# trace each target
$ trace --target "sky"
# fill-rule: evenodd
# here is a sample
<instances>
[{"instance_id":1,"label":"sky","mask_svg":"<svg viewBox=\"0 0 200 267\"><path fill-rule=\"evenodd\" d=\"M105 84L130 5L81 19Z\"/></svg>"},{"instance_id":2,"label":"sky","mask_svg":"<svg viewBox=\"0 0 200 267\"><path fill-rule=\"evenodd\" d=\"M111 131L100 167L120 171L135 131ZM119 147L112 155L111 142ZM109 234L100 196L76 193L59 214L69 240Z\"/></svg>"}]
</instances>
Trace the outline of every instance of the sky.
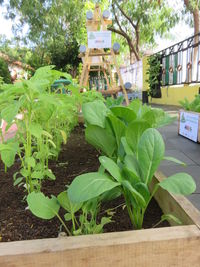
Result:
<instances>
[{"instance_id":1,"label":"sky","mask_svg":"<svg viewBox=\"0 0 200 267\"><path fill-rule=\"evenodd\" d=\"M183 40L192 35L193 35L193 28L191 28L183 22L181 22L173 28L170 33L171 37L171 39L165 39L158 37L157 36L156 41L158 45L158 47L154 49L154 52L157 52L170 46L178 42ZM11 20L7 20L3 17L6 13L6 9L4 7L0 6L0 34L5 34L8 39L13 38L12 27L13 22ZM170 1L168 0L169 4L173 7L175 4L177 8L181 9L182 7L183 1L179 0L172 0ZM24 34L26 32L27 28L27 26L24 30Z\"/></svg>"},{"instance_id":2,"label":"sky","mask_svg":"<svg viewBox=\"0 0 200 267\"><path fill-rule=\"evenodd\" d=\"M9 20L4 19L4 15L6 14L5 11L6 13L5 7L4 9L1 5L0 7L0 34L5 34L7 37L9 39L13 37L12 30L12 22L13 21Z\"/></svg>"}]
</instances>

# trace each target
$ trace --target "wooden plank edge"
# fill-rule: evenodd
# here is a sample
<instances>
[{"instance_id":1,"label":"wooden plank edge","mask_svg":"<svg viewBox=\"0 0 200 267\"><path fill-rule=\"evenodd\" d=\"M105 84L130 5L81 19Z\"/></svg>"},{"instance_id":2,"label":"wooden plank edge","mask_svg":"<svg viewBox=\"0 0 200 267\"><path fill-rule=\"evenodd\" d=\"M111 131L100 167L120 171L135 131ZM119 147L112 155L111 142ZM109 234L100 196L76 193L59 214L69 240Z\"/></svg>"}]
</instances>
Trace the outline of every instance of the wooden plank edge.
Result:
<instances>
[{"instance_id":1,"label":"wooden plank edge","mask_svg":"<svg viewBox=\"0 0 200 267\"><path fill-rule=\"evenodd\" d=\"M60 251L79 249L83 248L100 247L106 247L118 245L124 245L135 244L143 242L147 242L168 241L176 239L185 239L190 238L200 239L200 232L196 225L188 225L184 226L179 226L159 228L146 229L129 231L108 233L89 235L78 236L57 238L41 239L20 241L6 242L0 242L0 258L5 256L29 254L42 253L48 253Z\"/></svg>"},{"instance_id":2,"label":"wooden plank edge","mask_svg":"<svg viewBox=\"0 0 200 267\"><path fill-rule=\"evenodd\" d=\"M159 188L154 198L155 198L163 212L163 213L168 214L170 214L169 213L174 215L181 220L184 225L188 225L195 224L200 230L200 211L184 196L179 196L172 194L165 190L160 187ZM166 179L166 177L162 172L158 171L157 171L154 176L154 177L150 186L150 190L152 191L152 190L155 185L155 184L160 182L164 179ZM173 221L169 223L172 225L176 225L177 224Z\"/></svg>"}]
</instances>

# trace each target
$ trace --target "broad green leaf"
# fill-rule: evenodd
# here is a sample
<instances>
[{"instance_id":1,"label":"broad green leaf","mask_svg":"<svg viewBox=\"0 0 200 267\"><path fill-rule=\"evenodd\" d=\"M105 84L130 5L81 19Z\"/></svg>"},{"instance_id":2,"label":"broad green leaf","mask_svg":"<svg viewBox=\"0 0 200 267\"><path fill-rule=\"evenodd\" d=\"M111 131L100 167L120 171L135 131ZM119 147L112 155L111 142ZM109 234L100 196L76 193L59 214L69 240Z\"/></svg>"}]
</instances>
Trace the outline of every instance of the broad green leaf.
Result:
<instances>
[{"instance_id":1,"label":"broad green leaf","mask_svg":"<svg viewBox=\"0 0 200 267\"><path fill-rule=\"evenodd\" d=\"M180 195L189 195L193 193L196 189L196 185L194 180L193 179L189 174L185 173L177 173L165 179L161 182L159 184L162 188L168 191L168 192Z\"/></svg>"},{"instance_id":2,"label":"broad green leaf","mask_svg":"<svg viewBox=\"0 0 200 267\"><path fill-rule=\"evenodd\" d=\"M133 155L134 154L131 148L127 142L126 138L124 137L122 137L121 140L121 144L123 148L125 153L127 154L125 155ZM120 147L121 149L121 146Z\"/></svg>"},{"instance_id":3,"label":"broad green leaf","mask_svg":"<svg viewBox=\"0 0 200 267\"><path fill-rule=\"evenodd\" d=\"M129 181L125 180L123 182L122 180L122 185L129 191L134 198L135 200L138 204L139 205L143 207L147 206L146 205L144 197L135 189L133 187L130 183Z\"/></svg>"},{"instance_id":4,"label":"broad green leaf","mask_svg":"<svg viewBox=\"0 0 200 267\"><path fill-rule=\"evenodd\" d=\"M135 156L131 155L126 155L125 159L124 160L124 167L131 171L134 175L138 177L138 178L141 177L141 171L140 166L138 162L138 161Z\"/></svg>"},{"instance_id":5,"label":"broad green leaf","mask_svg":"<svg viewBox=\"0 0 200 267\"><path fill-rule=\"evenodd\" d=\"M15 160L16 152L11 150L5 150L1 151L1 159L6 166L9 167L10 167L14 164Z\"/></svg>"},{"instance_id":6,"label":"broad green leaf","mask_svg":"<svg viewBox=\"0 0 200 267\"><path fill-rule=\"evenodd\" d=\"M161 217L161 221L167 220L168 222L173 221L178 225L182 225L183 224L180 219L179 219L175 216L172 214L163 214Z\"/></svg>"},{"instance_id":7,"label":"broad green leaf","mask_svg":"<svg viewBox=\"0 0 200 267\"><path fill-rule=\"evenodd\" d=\"M1 112L1 115L2 119L3 119L9 124L14 120L19 111L20 106L20 102L15 102L12 104L10 104L4 108Z\"/></svg>"},{"instance_id":8,"label":"broad green leaf","mask_svg":"<svg viewBox=\"0 0 200 267\"><path fill-rule=\"evenodd\" d=\"M120 185L119 184L119 183L112 181L108 175L99 173L98 172L95 172L91 173L87 173L76 177L71 184L68 189L68 194L70 201L75 202L73 203L78 203L86 201L101 195L103 193L110 190L115 187Z\"/></svg>"},{"instance_id":9,"label":"broad green leaf","mask_svg":"<svg viewBox=\"0 0 200 267\"><path fill-rule=\"evenodd\" d=\"M51 196L53 197L51 198L46 197L43 193L39 192L40 193L32 192L27 197L27 201L30 211L36 216L43 219L51 219L57 215L59 210L60 206L55 196Z\"/></svg>"},{"instance_id":10,"label":"broad green leaf","mask_svg":"<svg viewBox=\"0 0 200 267\"><path fill-rule=\"evenodd\" d=\"M173 157L168 157L166 156L162 159L165 160L172 161L172 162L185 166L187 165L183 162Z\"/></svg>"},{"instance_id":11,"label":"broad green leaf","mask_svg":"<svg viewBox=\"0 0 200 267\"><path fill-rule=\"evenodd\" d=\"M143 133L146 129L150 128L150 124L145 121L134 121L128 125L126 132L126 139L128 144L131 148L133 151L137 152L138 144L139 140Z\"/></svg>"},{"instance_id":12,"label":"broad green leaf","mask_svg":"<svg viewBox=\"0 0 200 267\"><path fill-rule=\"evenodd\" d=\"M82 203L76 203L76 204L71 202L69 199L67 191L64 191L60 193L57 197L58 202L59 202L63 209L64 208L67 212L71 213L75 213L82 207Z\"/></svg>"},{"instance_id":13,"label":"broad green leaf","mask_svg":"<svg viewBox=\"0 0 200 267\"><path fill-rule=\"evenodd\" d=\"M130 107L135 113L135 115L136 113L138 118L139 118L141 114L140 115L142 107L142 103L139 99L135 99L137 100L133 100L129 105L129 109Z\"/></svg>"},{"instance_id":14,"label":"broad green leaf","mask_svg":"<svg viewBox=\"0 0 200 267\"><path fill-rule=\"evenodd\" d=\"M31 178L36 179L43 179L44 177L44 172L40 171L33 171L31 175Z\"/></svg>"},{"instance_id":15,"label":"broad green leaf","mask_svg":"<svg viewBox=\"0 0 200 267\"><path fill-rule=\"evenodd\" d=\"M108 111L107 107L105 105L102 101L97 100L97 101L90 102L83 104L82 109L83 115L86 122L90 124L99 126L103 128L105 127L105 121L106 115Z\"/></svg>"},{"instance_id":16,"label":"broad green leaf","mask_svg":"<svg viewBox=\"0 0 200 267\"><path fill-rule=\"evenodd\" d=\"M103 202L110 202L110 201L115 199L119 197L121 194L121 188L119 187L114 187L114 188L110 190L105 192L105 193L102 194L101 199Z\"/></svg>"},{"instance_id":17,"label":"broad green leaf","mask_svg":"<svg viewBox=\"0 0 200 267\"><path fill-rule=\"evenodd\" d=\"M100 162L105 169L110 173L113 178L115 178L116 181L121 182L122 179L121 174L120 168L118 166L113 160L105 156L100 156L99 159Z\"/></svg>"},{"instance_id":18,"label":"broad green leaf","mask_svg":"<svg viewBox=\"0 0 200 267\"><path fill-rule=\"evenodd\" d=\"M4 144L0 144L0 148L1 158L4 164L8 167L12 166L13 165L15 161L15 157L19 149L19 144L16 142L10 141L9 139L8 143Z\"/></svg>"},{"instance_id":19,"label":"broad green leaf","mask_svg":"<svg viewBox=\"0 0 200 267\"><path fill-rule=\"evenodd\" d=\"M122 176L124 180L128 180L131 184L134 188L134 185L140 182L141 182L140 177L137 175L132 171L124 166L122 170Z\"/></svg>"},{"instance_id":20,"label":"broad green leaf","mask_svg":"<svg viewBox=\"0 0 200 267\"><path fill-rule=\"evenodd\" d=\"M28 177L29 173L27 169L22 168L20 171L21 175L24 177Z\"/></svg>"},{"instance_id":21,"label":"broad green leaf","mask_svg":"<svg viewBox=\"0 0 200 267\"><path fill-rule=\"evenodd\" d=\"M33 168L35 167L35 159L32 157L26 157L25 160L26 164Z\"/></svg>"},{"instance_id":22,"label":"broad green leaf","mask_svg":"<svg viewBox=\"0 0 200 267\"><path fill-rule=\"evenodd\" d=\"M124 123L119 119L113 115L111 114L109 114L108 117L112 125L116 139L116 141L119 149L121 141L121 139L124 135L125 137L125 131L126 127Z\"/></svg>"},{"instance_id":23,"label":"broad green leaf","mask_svg":"<svg viewBox=\"0 0 200 267\"><path fill-rule=\"evenodd\" d=\"M129 123L136 119L137 116L136 115L134 111L127 107L112 107L111 110L113 114L121 119L126 122Z\"/></svg>"},{"instance_id":24,"label":"broad green leaf","mask_svg":"<svg viewBox=\"0 0 200 267\"><path fill-rule=\"evenodd\" d=\"M151 196L147 185L141 182L140 182L136 184L135 184L134 188L142 195L146 202L147 203L149 201L150 197Z\"/></svg>"},{"instance_id":25,"label":"broad green leaf","mask_svg":"<svg viewBox=\"0 0 200 267\"><path fill-rule=\"evenodd\" d=\"M88 125L88 126L85 131L85 135L87 142L94 146L97 149L99 149L108 156L111 157L112 157L113 154L117 147L116 142L114 137L104 129L98 126L94 125Z\"/></svg>"},{"instance_id":26,"label":"broad green leaf","mask_svg":"<svg viewBox=\"0 0 200 267\"><path fill-rule=\"evenodd\" d=\"M155 129L150 128L145 131L142 135L139 141L138 146L138 161L143 174L143 180L147 185L150 182L155 172L159 166L161 161L164 156L165 151L165 147L161 134Z\"/></svg>"},{"instance_id":27,"label":"broad green leaf","mask_svg":"<svg viewBox=\"0 0 200 267\"><path fill-rule=\"evenodd\" d=\"M149 129L151 126L151 128L156 127L156 118L154 112L151 110L142 115L141 119L142 117L142 121L143 120L147 121L149 125Z\"/></svg>"},{"instance_id":28,"label":"broad green leaf","mask_svg":"<svg viewBox=\"0 0 200 267\"><path fill-rule=\"evenodd\" d=\"M32 135L36 137L37 138L41 138L41 137L43 130L41 125L36 123L33 123L29 125L29 130L31 134Z\"/></svg>"}]
</instances>

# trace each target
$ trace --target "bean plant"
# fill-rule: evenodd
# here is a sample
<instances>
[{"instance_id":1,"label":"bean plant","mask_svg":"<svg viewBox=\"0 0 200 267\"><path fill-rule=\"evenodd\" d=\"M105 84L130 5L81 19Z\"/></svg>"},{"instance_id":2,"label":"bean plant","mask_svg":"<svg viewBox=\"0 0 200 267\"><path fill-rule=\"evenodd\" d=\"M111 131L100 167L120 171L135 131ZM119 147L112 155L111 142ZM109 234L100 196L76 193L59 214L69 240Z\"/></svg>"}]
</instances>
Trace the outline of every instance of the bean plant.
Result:
<instances>
[{"instance_id":1,"label":"bean plant","mask_svg":"<svg viewBox=\"0 0 200 267\"><path fill-rule=\"evenodd\" d=\"M48 162L50 158L57 158L60 150L61 144L67 142L67 138L77 121L78 102L77 98L79 93L79 88L73 82L69 75L52 69L52 66L39 68L30 80L24 80L12 85L5 85L1 87L0 102L1 119L7 122L6 132L1 132L2 143L0 147L1 158L7 168L13 165L16 155L19 159L21 164L19 171L14 174L14 184L19 186L24 185L28 193L35 191L40 191L43 179L47 178L54 180L55 176L48 167ZM58 77L63 76L71 80L70 90L74 90L72 95L60 95L51 92L51 86ZM13 124L18 128L16 134L13 138L6 140L4 138L7 131Z\"/></svg>"}]
</instances>

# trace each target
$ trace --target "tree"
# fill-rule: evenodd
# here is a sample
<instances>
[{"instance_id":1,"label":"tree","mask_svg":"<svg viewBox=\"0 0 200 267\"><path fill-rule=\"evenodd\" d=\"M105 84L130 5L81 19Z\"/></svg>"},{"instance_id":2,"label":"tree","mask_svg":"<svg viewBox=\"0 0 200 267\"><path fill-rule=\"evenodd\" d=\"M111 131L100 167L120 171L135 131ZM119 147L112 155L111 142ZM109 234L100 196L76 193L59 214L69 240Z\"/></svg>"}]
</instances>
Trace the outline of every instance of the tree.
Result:
<instances>
[{"instance_id":1,"label":"tree","mask_svg":"<svg viewBox=\"0 0 200 267\"><path fill-rule=\"evenodd\" d=\"M141 48L143 44L154 44L156 34L162 35L171 28L178 22L178 17L176 12L171 8L167 5L165 1L151 0L128 0L130 1L120 0L122 1L113 0L111 6L112 4L112 10L114 17L114 21L113 25L109 29L125 38L129 47L130 57L130 63L132 64L135 60L139 60L141 56Z\"/></svg>"},{"instance_id":2,"label":"tree","mask_svg":"<svg viewBox=\"0 0 200 267\"><path fill-rule=\"evenodd\" d=\"M0 77L2 77L4 82L7 83L11 83L11 76L8 68L8 64L1 58L0 59Z\"/></svg>"},{"instance_id":3,"label":"tree","mask_svg":"<svg viewBox=\"0 0 200 267\"><path fill-rule=\"evenodd\" d=\"M35 0L31 1L27 0L9 0L7 6L7 18L13 19L17 18L18 22L14 27L15 38L22 41L32 49L32 54L29 60L33 61L29 63L34 67L37 67L48 64L55 64L57 68L63 68L67 65L71 65L71 69L77 68L79 64L78 53L78 43L77 41L80 37L82 29L84 14L84 6L86 1L74 0L60 1L62 0L40 0L42 1ZM28 30L25 36L21 34L25 25L28 26Z\"/></svg>"},{"instance_id":4,"label":"tree","mask_svg":"<svg viewBox=\"0 0 200 267\"><path fill-rule=\"evenodd\" d=\"M186 13L188 10L191 14L193 18L192 24L194 25L194 35L198 34L200 30L200 21L199 12L200 4L198 0L184 0L184 2L186 9ZM198 42L198 35L195 39L195 43Z\"/></svg>"}]
</instances>

